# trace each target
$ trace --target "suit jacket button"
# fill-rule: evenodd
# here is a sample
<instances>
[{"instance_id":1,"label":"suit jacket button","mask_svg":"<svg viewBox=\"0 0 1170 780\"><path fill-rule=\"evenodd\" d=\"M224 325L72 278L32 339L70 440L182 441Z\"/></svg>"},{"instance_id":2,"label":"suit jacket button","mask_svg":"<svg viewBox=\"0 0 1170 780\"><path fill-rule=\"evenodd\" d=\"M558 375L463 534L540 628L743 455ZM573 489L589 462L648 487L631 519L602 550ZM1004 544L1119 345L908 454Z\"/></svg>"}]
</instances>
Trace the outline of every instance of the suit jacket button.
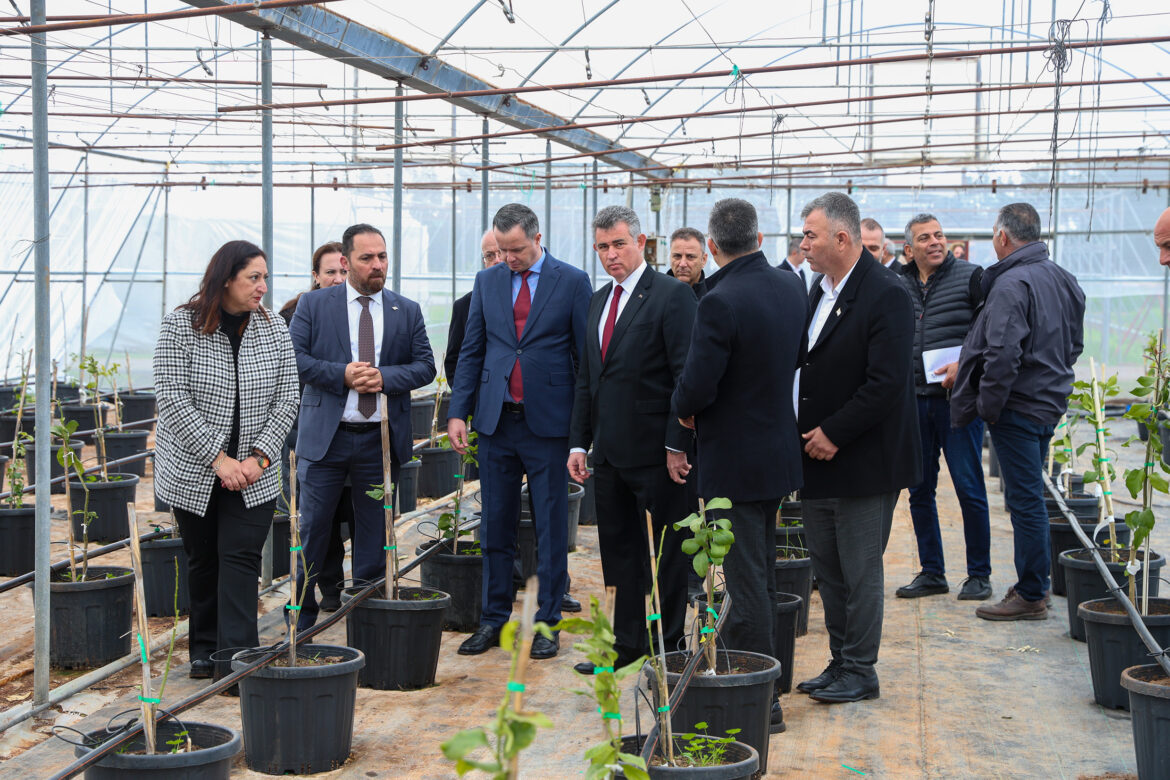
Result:
<instances>
[{"instance_id":1,"label":"suit jacket button","mask_svg":"<svg viewBox=\"0 0 1170 780\"><path fill-rule=\"evenodd\" d=\"M522 354L522 350L521 349L517 349L516 352L517 355L521 355Z\"/></svg>"}]
</instances>

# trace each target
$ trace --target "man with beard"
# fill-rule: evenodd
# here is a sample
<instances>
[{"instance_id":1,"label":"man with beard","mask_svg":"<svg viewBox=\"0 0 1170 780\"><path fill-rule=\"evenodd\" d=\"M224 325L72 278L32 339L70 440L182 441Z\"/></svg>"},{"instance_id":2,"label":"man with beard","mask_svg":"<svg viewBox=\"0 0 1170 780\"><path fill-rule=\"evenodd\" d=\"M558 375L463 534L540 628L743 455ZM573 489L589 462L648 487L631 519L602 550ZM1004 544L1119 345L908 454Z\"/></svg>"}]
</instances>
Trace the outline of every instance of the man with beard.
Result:
<instances>
[{"instance_id":1,"label":"man with beard","mask_svg":"<svg viewBox=\"0 0 1170 780\"><path fill-rule=\"evenodd\" d=\"M343 236L343 266L348 273L346 283L312 291L302 297L290 327L300 378L304 385L296 443L300 526L304 557L297 573L297 588L305 593L297 628L312 627L319 612L312 582L322 567L326 555L333 515L347 477L352 485L353 516L352 575L355 580L374 580L383 562L384 515L381 503L365 495L369 486L383 482L378 395L387 395L393 482L397 482L400 465L411 458L410 392L431 382L437 373L419 305L384 287L388 262L383 234L368 224L349 226Z\"/></svg>"}]
</instances>

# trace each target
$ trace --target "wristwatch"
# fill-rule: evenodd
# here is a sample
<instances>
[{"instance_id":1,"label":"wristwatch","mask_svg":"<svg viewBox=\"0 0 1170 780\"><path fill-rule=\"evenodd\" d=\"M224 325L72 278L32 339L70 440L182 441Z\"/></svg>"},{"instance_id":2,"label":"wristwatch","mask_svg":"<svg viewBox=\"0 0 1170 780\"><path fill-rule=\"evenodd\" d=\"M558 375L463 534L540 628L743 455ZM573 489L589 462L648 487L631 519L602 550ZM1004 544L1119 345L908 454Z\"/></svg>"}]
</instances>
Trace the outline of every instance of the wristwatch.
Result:
<instances>
[{"instance_id":1,"label":"wristwatch","mask_svg":"<svg viewBox=\"0 0 1170 780\"><path fill-rule=\"evenodd\" d=\"M262 470L267 468L271 465L271 461L268 457L258 450L254 450L252 456Z\"/></svg>"}]
</instances>

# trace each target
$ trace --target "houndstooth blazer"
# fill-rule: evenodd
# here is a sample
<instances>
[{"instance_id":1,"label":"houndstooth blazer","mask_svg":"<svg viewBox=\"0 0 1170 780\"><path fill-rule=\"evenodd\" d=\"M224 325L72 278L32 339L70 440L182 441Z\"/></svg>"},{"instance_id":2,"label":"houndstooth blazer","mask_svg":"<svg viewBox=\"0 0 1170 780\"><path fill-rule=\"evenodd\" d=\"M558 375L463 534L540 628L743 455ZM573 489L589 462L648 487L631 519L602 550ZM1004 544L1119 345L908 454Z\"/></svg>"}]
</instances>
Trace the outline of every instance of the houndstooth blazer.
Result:
<instances>
[{"instance_id":1,"label":"houndstooth blazer","mask_svg":"<svg viewBox=\"0 0 1170 780\"><path fill-rule=\"evenodd\" d=\"M219 452L228 446L234 413L237 370L233 370L232 348L226 335L218 330L210 334L198 333L192 325L193 311L178 308L164 317L153 359L154 382L158 408L154 474L156 494L170 505L203 516L206 512L216 477L211 465ZM238 357L238 377L241 385L239 446L238 453L227 453L241 460L257 448L274 461L261 478L242 492L245 505L251 508L277 497L280 488L277 470L283 443L294 421L299 404L296 361L284 319L263 308L251 316L243 334Z\"/></svg>"}]
</instances>

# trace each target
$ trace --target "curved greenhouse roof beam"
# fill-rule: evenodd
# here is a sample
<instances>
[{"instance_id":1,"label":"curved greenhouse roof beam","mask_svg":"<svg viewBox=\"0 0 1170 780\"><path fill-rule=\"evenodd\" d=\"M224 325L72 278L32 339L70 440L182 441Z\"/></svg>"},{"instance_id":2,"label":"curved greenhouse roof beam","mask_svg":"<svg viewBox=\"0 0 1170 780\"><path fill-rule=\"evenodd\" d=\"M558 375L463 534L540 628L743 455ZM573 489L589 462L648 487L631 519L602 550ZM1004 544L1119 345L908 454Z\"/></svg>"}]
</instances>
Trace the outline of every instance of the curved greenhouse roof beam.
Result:
<instances>
[{"instance_id":1,"label":"curved greenhouse roof beam","mask_svg":"<svg viewBox=\"0 0 1170 780\"><path fill-rule=\"evenodd\" d=\"M541 68L550 61L560 48L568 44L575 37L589 26L594 21L605 13L621 0L612 0L607 5L585 21L573 31L560 43L558 47L551 50L539 64L521 81L519 86L525 86Z\"/></svg>"},{"instance_id":2,"label":"curved greenhouse roof beam","mask_svg":"<svg viewBox=\"0 0 1170 780\"><path fill-rule=\"evenodd\" d=\"M476 12L479 8L483 6L487 0L478 0L470 10L456 24L432 49L429 53L429 56L436 56L438 52Z\"/></svg>"}]
</instances>

